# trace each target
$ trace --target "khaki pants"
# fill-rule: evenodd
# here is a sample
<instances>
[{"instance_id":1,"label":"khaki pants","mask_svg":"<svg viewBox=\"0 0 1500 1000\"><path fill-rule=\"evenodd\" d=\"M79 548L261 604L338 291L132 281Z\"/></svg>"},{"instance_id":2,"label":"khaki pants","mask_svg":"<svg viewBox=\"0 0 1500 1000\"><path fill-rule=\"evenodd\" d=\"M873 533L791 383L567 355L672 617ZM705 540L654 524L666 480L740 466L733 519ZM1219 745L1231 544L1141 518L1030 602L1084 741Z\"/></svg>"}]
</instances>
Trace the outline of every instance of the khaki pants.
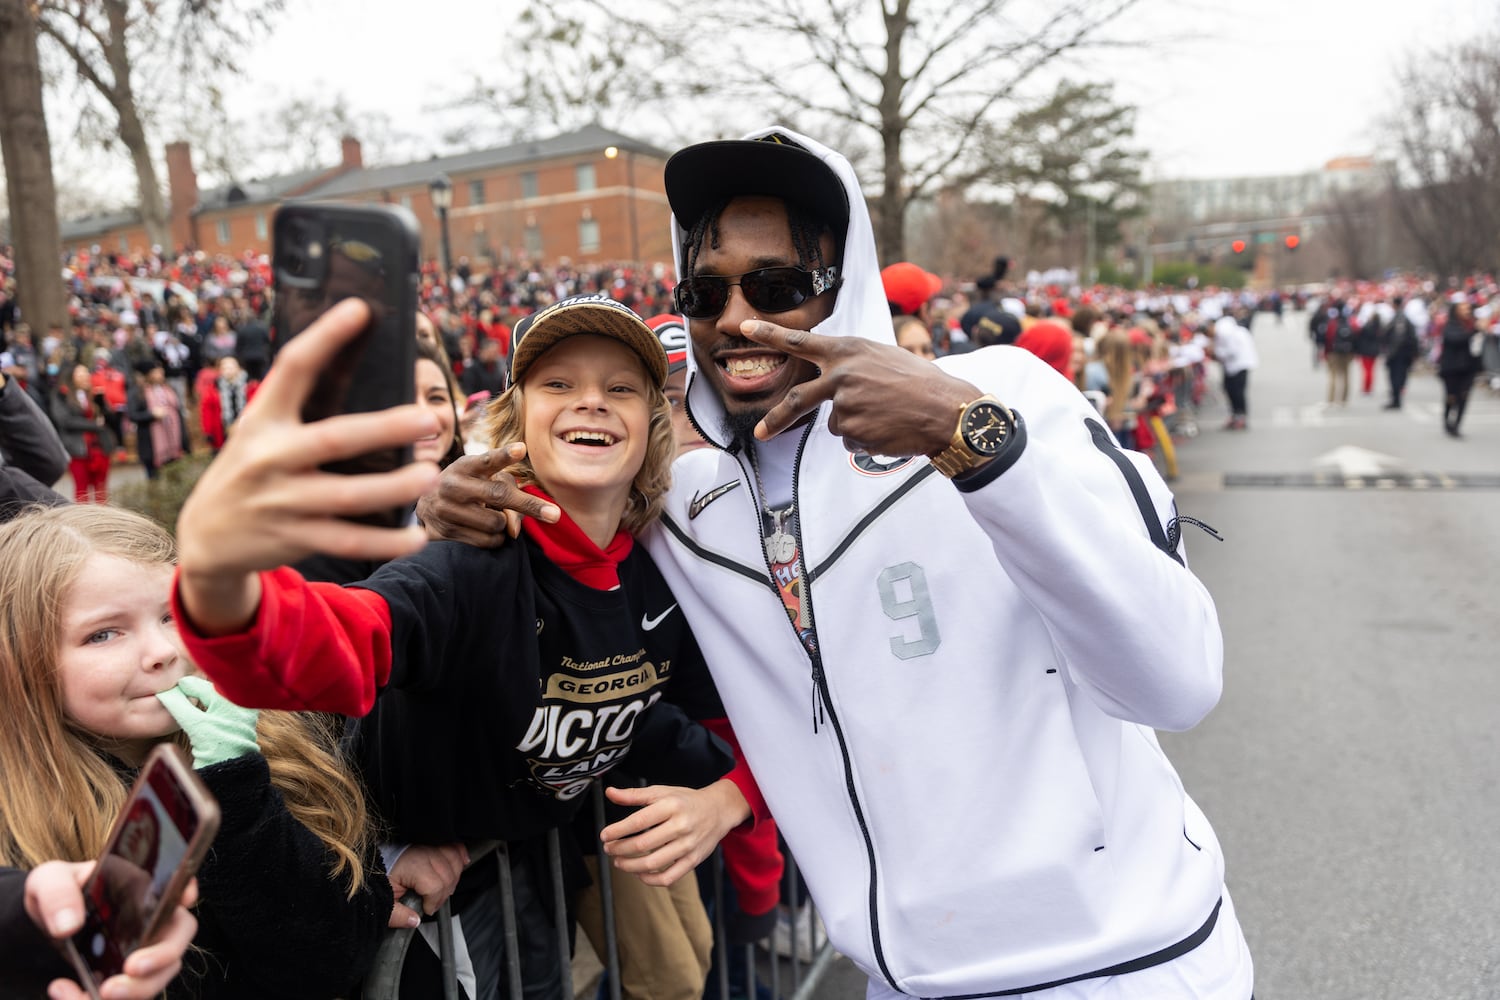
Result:
<instances>
[{"instance_id":1,"label":"khaki pants","mask_svg":"<svg viewBox=\"0 0 1500 1000\"><path fill-rule=\"evenodd\" d=\"M689 875L668 888L647 886L634 875L611 871L622 997L626 1000L701 1000L711 961L712 929L698 891L697 880ZM577 903L577 921L607 968L607 960L597 857L585 859L595 883L580 893Z\"/></svg>"},{"instance_id":2,"label":"khaki pants","mask_svg":"<svg viewBox=\"0 0 1500 1000\"><path fill-rule=\"evenodd\" d=\"M1349 392L1349 370L1353 357L1353 353L1338 353L1330 352L1326 359L1329 374L1328 403L1347 403Z\"/></svg>"}]
</instances>

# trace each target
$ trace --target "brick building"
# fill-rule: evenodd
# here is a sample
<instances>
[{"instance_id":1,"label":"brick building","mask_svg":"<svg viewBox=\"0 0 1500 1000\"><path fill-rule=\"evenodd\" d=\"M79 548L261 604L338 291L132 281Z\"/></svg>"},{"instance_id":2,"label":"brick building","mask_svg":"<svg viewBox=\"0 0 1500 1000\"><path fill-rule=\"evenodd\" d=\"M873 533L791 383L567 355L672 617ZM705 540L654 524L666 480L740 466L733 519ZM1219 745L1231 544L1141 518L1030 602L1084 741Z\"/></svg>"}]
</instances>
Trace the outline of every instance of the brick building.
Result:
<instances>
[{"instance_id":1,"label":"brick building","mask_svg":"<svg viewBox=\"0 0 1500 1000\"><path fill-rule=\"evenodd\" d=\"M402 204L414 213L423 233L423 257L440 257L441 226L432 202L432 182L444 177L452 187L452 205L448 212L450 246L455 261L465 256L477 262L556 262L564 258L580 264L617 261L670 262L669 211L662 182L666 152L595 124L554 137L398 165L365 167L358 140L345 138L338 166L200 191L187 143L170 143L166 150L172 237L179 246L191 246L213 253L269 252L271 221L278 204L290 198ZM61 226L65 251L98 246L103 253L148 251L149 247L138 214L126 212L67 221Z\"/></svg>"}]
</instances>

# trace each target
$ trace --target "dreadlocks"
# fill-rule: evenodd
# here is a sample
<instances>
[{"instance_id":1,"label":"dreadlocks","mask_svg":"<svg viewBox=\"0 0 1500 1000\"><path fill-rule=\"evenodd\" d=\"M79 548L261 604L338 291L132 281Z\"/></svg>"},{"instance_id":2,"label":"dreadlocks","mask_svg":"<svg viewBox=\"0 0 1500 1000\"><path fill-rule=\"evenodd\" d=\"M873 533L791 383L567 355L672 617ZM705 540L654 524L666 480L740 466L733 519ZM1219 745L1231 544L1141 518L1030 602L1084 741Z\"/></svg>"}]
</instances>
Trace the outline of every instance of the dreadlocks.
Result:
<instances>
[{"instance_id":1,"label":"dreadlocks","mask_svg":"<svg viewBox=\"0 0 1500 1000\"><path fill-rule=\"evenodd\" d=\"M799 206L787 201L786 207L793 246L797 253L799 266L810 269L822 268L825 264L821 250L821 236L828 232L833 238L836 259L840 254L843 234L835 232L828 222L809 213ZM723 198L710 205L685 234L682 247L685 260L685 274L695 274L697 260L705 243L713 249L720 249L719 218L732 199Z\"/></svg>"}]
</instances>

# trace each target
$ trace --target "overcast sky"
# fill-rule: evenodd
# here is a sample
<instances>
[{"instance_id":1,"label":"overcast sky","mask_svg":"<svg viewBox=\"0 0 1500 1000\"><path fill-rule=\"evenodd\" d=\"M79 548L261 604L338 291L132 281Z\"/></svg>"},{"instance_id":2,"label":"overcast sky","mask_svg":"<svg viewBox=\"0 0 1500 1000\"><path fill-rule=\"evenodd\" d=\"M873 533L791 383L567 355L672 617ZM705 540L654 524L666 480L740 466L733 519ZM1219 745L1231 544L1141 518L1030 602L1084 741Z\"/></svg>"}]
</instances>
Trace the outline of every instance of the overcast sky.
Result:
<instances>
[{"instance_id":1,"label":"overcast sky","mask_svg":"<svg viewBox=\"0 0 1500 1000\"><path fill-rule=\"evenodd\" d=\"M1119 29L1132 37L1155 35L1179 38L1147 53L1119 52L1097 56L1098 76L1115 82L1118 96L1139 106L1138 136L1154 155L1156 173L1167 178L1301 172L1337 156L1374 152L1370 125L1393 98L1392 70L1411 52L1500 27L1495 0L1146 0ZM290 4L280 28L252 59L249 94L290 93L292 82L343 91L352 106L383 109L403 132L431 130L431 101L474 73L496 79L504 72L505 39L517 2L479 3L472 0L321 0ZM334 47L329 40L350 37L348 17L367 25L385 20L402 23L399 68L369 57L379 34L361 32L362 44ZM745 131L763 123L745 120Z\"/></svg>"},{"instance_id":2,"label":"overcast sky","mask_svg":"<svg viewBox=\"0 0 1500 1000\"><path fill-rule=\"evenodd\" d=\"M1500 27L1495 0L1145 0L1118 28L1127 37L1169 37L1148 51L1113 51L1061 69L1071 78L1112 81L1118 98L1138 106L1137 140L1152 153L1152 178L1207 177L1292 173L1315 169L1335 156L1377 153L1373 124L1394 98L1393 70L1410 55ZM432 112L477 76L498 82L505 72L507 41L521 0L293 0L278 17L276 30L246 56L246 78L229 84L231 114L250 120L258 108L310 91L343 94L352 110L385 113L396 131L414 137L421 152L450 151L442 142L442 117ZM54 135L61 181L117 187L122 201L133 200L133 183L122 152L113 166L92 155L85 163ZM671 146L672 140L633 126L625 129L645 141ZM734 131L768 125L747 115ZM338 150L330 145L325 158L335 163ZM157 136L158 146L174 137Z\"/></svg>"}]
</instances>

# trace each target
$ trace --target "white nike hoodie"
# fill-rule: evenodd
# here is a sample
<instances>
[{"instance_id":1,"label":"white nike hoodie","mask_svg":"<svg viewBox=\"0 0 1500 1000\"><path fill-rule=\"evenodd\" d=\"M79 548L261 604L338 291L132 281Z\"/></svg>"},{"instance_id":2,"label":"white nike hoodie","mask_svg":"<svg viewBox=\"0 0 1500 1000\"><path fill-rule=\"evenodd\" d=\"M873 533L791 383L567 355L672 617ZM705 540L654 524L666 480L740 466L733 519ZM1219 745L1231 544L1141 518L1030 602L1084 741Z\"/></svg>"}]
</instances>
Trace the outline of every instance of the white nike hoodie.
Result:
<instances>
[{"instance_id":1,"label":"white nike hoodie","mask_svg":"<svg viewBox=\"0 0 1500 1000\"><path fill-rule=\"evenodd\" d=\"M665 514L644 537L701 643L737 735L839 951L896 991L922 997L986 997L1088 975L1173 947L1203 929L1221 898L1224 866L1217 838L1160 749L1152 729L1183 730L1202 720L1221 694L1222 640L1210 595L1181 561L1170 493L1143 456L1120 452L1083 396L1048 365L1020 348L995 347L937 362L1015 409L1025 443L967 493L931 469L926 458L858 462L827 429L828 403L809 425L785 432L802 437L794 479L804 577L820 653L811 657L798 639L769 576L751 468L725 449L721 404L690 353L688 412L720 450L702 449L677 462ZM865 199L846 159L813 141L776 127L794 140L823 159L846 185L851 213L836 308L815 333L893 341ZM1193 995L1243 999L1249 992L1249 960L1193 990Z\"/></svg>"}]
</instances>

